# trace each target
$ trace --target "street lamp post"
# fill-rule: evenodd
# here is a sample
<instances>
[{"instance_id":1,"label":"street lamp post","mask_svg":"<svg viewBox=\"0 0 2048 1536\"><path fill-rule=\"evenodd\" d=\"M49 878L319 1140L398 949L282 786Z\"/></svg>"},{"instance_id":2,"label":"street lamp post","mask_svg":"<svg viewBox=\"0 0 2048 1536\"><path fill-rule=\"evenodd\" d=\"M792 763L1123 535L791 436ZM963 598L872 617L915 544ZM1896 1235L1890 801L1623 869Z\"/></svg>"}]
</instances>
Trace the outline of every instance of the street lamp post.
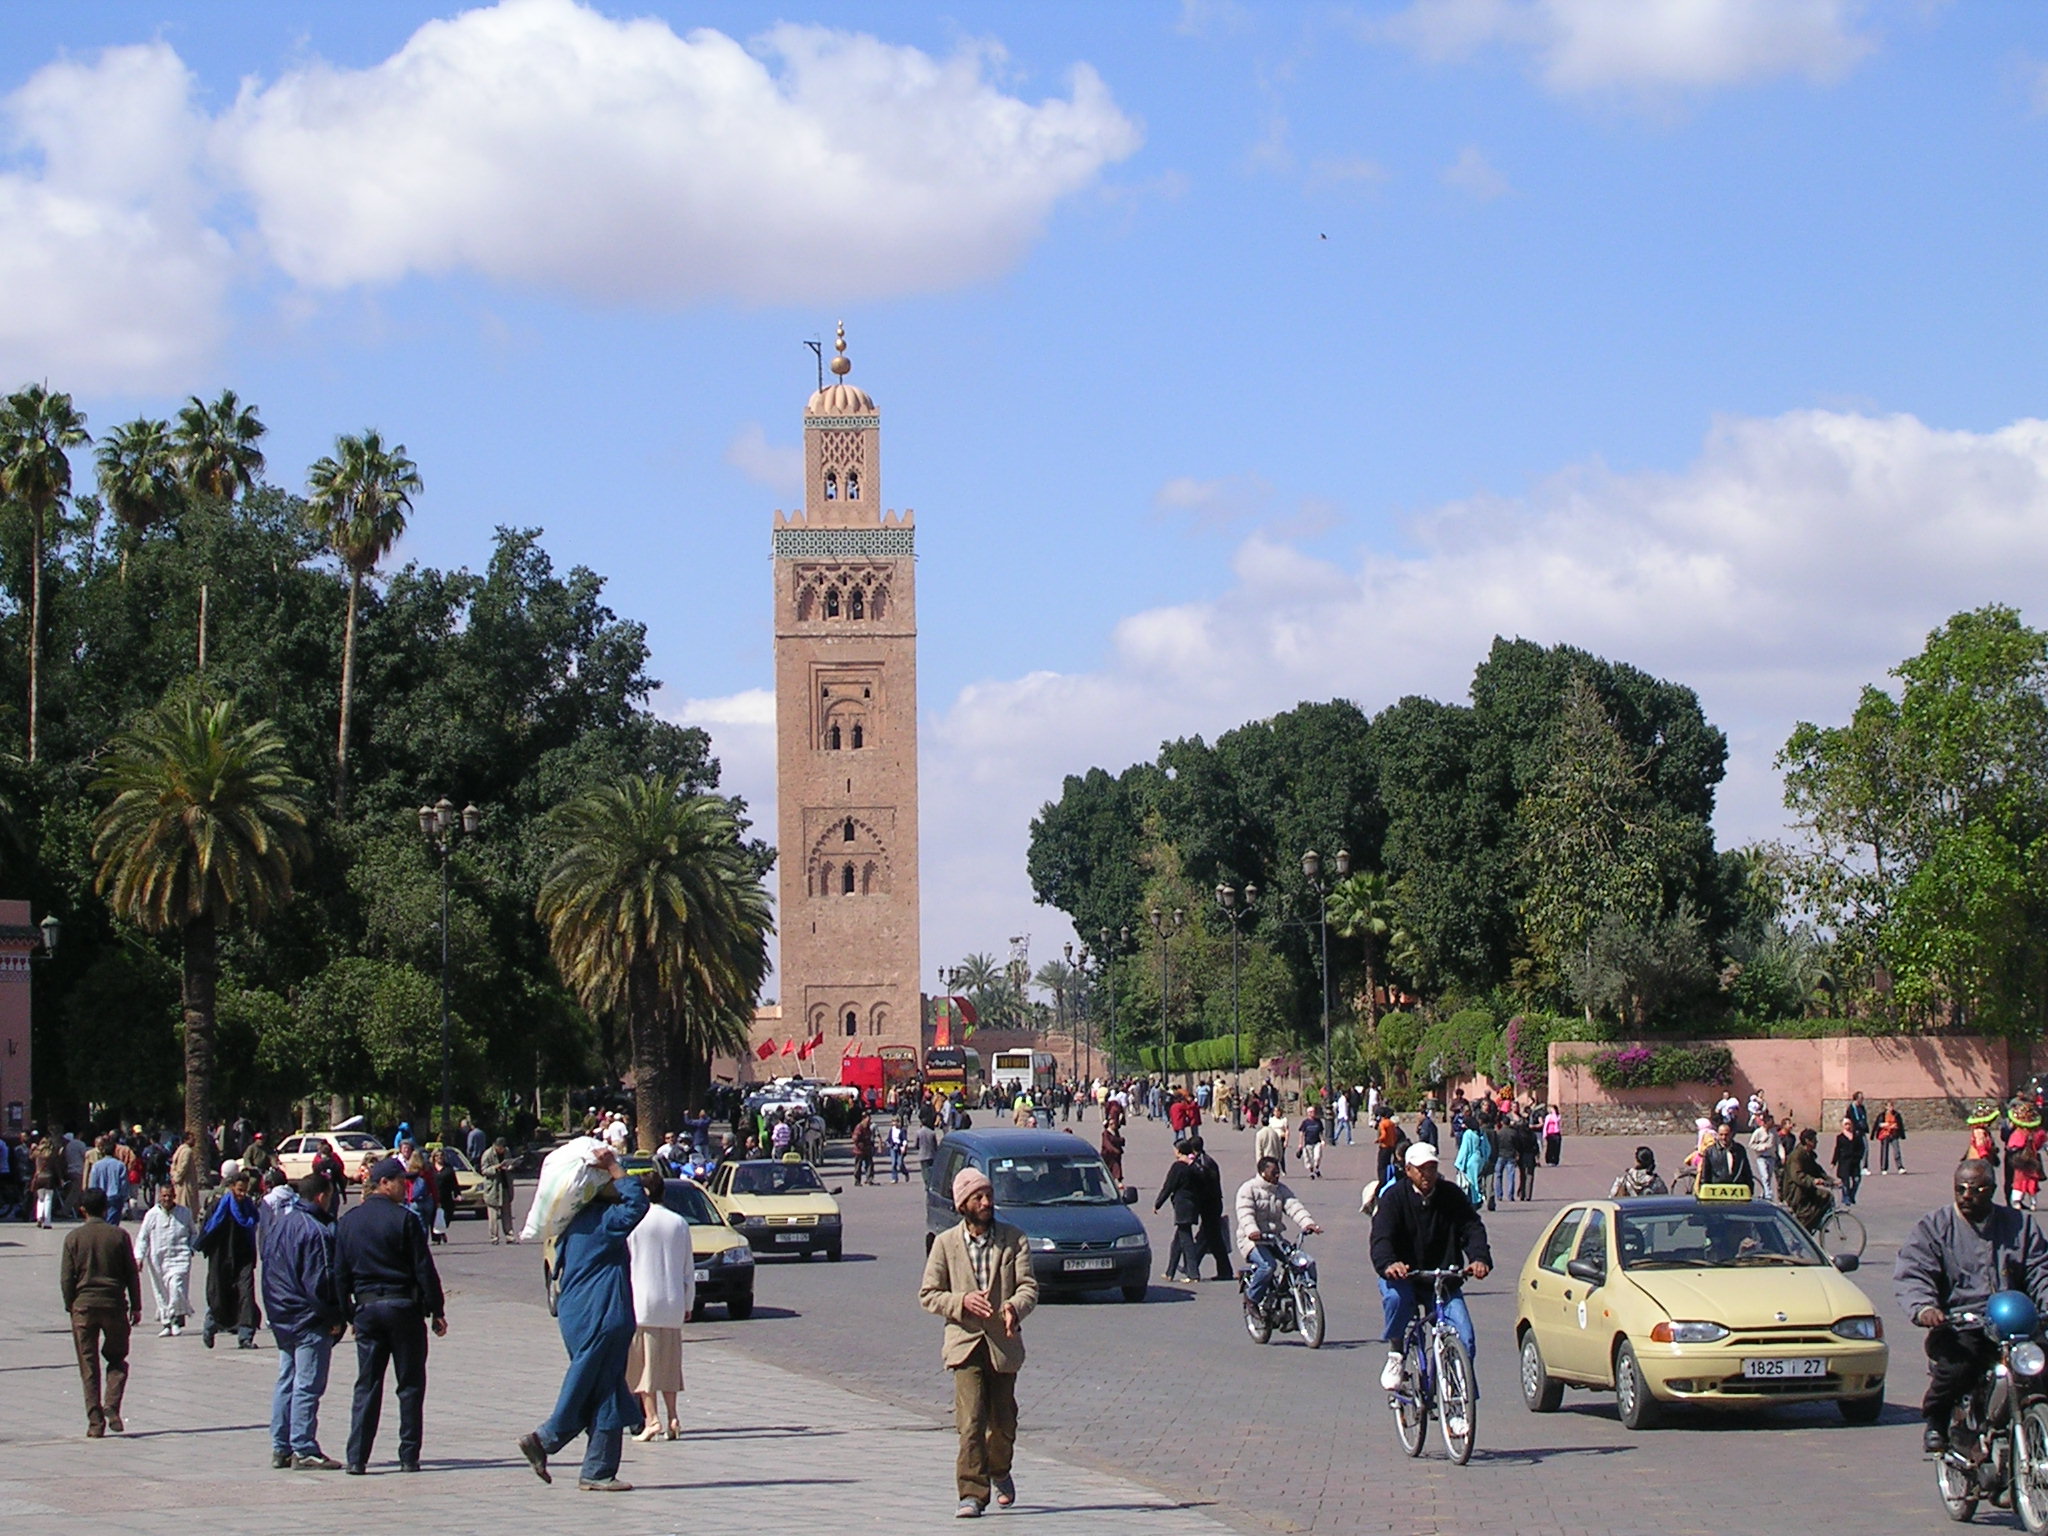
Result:
<instances>
[{"instance_id":1,"label":"street lamp post","mask_svg":"<svg viewBox=\"0 0 2048 1536\"><path fill-rule=\"evenodd\" d=\"M1067 993L1072 985L1074 947L1071 942L1063 944L1063 951L1067 967L1067 977L1056 991L1056 1001L1058 1005L1062 1027L1067 1029L1070 1037L1071 1079L1078 1084L1079 1076L1079 1044L1078 1031L1074 1026L1069 1015L1067 1005Z\"/></svg>"},{"instance_id":2,"label":"street lamp post","mask_svg":"<svg viewBox=\"0 0 2048 1536\"><path fill-rule=\"evenodd\" d=\"M1168 939L1185 924L1185 910L1176 908L1169 914L1156 907L1147 914L1149 921L1159 939L1162 976L1161 987L1161 1063L1159 1093L1163 1099L1169 1067L1168 999L1170 970Z\"/></svg>"},{"instance_id":3,"label":"street lamp post","mask_svg":"<svg viewBox=\"0 0 2048 1536\"><path fill-rule=\"evenodd\" d=\"M1232 972L1233 1065L1232 1120L1234 1129L1242 1129L1241 1100L1241 1047L1239 997L1239 942L1241 921L1255 914L1259 888L1248 881L1241 894L1236 888L1219 883L1215 892L1217 901L1232 927Z\"/></svg>"},{"instance_id":4,"label":"street lamp post","mask_svg":"<svg viewBox=\"0 0 2048 1536\"><path fill-rule=\"evenodd\" d=\"M1116 1051L1117 1038L1113 963L1119 954L1128 951L1130 943L1130 928L1124 925L1115 936L1106 926L1099 933L1101 961L1109 998L1108 1036L1106 1048L1109 1081L1113 1087L1118 1079Z\"/></svg>"},{"instance_id":5,"label":"street lamp post","mask_svg":"<svg viewBox=\"0 0 2048 1536\"><path fill-rule=\"evenodd\" d=\"M1309 888L1317 895L1319 903L1320 969L1324 1047L1324 1072L1323 1085L1327 1104L1333 1089L1330 986L1327 917L1327 898L1329 887L1323 882L1321 857L1311 849L1302 857L1301 868ZM1349 852L1341 849L1336 856L1336 873L1339 880L1349 877L1351 862Z\"/></svg>"},{"instance_id":6,"label":"street lamp post","mask_svg":"<svg viewBox=\"0 0 2048 1536\"><path fill-rule=\"evenodd\" d=\"M459 813L445 794L436 804L419 807L419 827L441 859L441 904L440 927L441 949L441 1034L440 1140L444 1146L452 1144L451 1109L451 1085L452 1065L449 996L450 962L450 859L457 831L472 837L480 829L481 813L473 803Z\"/></svg>"}]
</instances>

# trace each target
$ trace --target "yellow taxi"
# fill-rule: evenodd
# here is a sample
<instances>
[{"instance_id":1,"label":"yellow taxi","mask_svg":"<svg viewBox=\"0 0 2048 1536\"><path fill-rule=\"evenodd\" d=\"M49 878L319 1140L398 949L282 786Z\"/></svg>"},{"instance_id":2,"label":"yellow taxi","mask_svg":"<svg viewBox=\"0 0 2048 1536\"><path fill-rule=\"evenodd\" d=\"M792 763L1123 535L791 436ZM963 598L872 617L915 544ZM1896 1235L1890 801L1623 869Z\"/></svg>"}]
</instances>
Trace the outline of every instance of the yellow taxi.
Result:
<instances>
[{"instance_id":1,"label":"yellow taxi","mask_svg":"<svg viewBox=\"0 0 2048 1536\"><path fill-rule=\"evenodd\" d=\"M838 1189L826 1189L812 1164L790 1155L778 1160L759 1159L727 1162L713 1172L706 1186L731 1227L742 1234L756 1254L791 1254L802 1256L822 1252L830 1262L842 1258L841 1213L834 1197Z\"/></svg>"},{"instance_id":2,"label":"yellow taxi","mask_svg":"<svg viewBox=\"0 0 2048 1536\"><path fill-rule=\"evenodd\" d=\"M1852 1254L1829 1259L1782 1207L1743 1199L1648 1198L1573 1202L1551 1220L1518 1277L1516 1336L1524 1401L1536 1413L1556 1410L1566 1386L1614 1391L1622 1423L1635 1430L1654 1428L1671 1404L1743 1408L1831 1399L1849 1424L1874 1424L1882 1411L1888 1352L1876 1307L1846 1273L1858 1265Z\"/></svg>"}]
</instances>

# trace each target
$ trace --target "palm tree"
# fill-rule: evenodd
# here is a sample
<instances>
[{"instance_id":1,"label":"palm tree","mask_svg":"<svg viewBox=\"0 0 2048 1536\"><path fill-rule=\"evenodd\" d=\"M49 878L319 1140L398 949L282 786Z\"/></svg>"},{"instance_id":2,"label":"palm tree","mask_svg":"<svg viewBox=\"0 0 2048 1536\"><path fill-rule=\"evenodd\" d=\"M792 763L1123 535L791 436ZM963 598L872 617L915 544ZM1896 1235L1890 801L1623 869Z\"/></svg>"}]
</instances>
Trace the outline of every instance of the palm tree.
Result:
<instances>
[{"instance_id":1,"label":"palm tree","mask_svg":"<svg viewBox=\"0 0 2048 1536\"><path fill-rule=\"evenodd\" d=\"M413 497L423 489L420 475L401 444L387 450L377 430L367 428L359 437L341 436L336 439L336 456L319 458L309 469L310 519L348 571L348 588L334 785L335 812L338 818L345 810L358 602L361 583L404 532Z\"/></svg>"},{"instance_id":2,"label":"palm tree","mask_svg":"<svg viewBox=\"0 0 2048 1536\"><path fill-rule=\"evenodd\" d=\"M194 395L180 411L172 443L185 485L193 491L224 500L251 489L265 465L265 456L255 444L268 432L253 406L244 407L232 390L223 390L218 399L209 405Z\"/></svg>"},{"instance_id":3,"label":"palm tree","mask_svg":"<svg viewBox=\"0 0 2048 1536\"><path fill-rule=\"evenodd\" d=\"M1052 959L1041 965L1033 977L1033 984L1054 997L1056 1018L1063 1027L1067 1025L1073 988L1078 975L1075 968L1062 959Z\"/></svg>"},{"instance_id":4,"label":"palm tree","mask_svg":"<svg viewBox=\"0 0 2048 1536\"><path fill-rule=\"evenodd\" d=\"M167 421L140 418L117 427L102 440L96 454L98 486L103 499L125 526L129 535L122 548L121 580L125 584L131 547L168 516L178 503L180 489L175 447Z\"/></svg>"},{"instance_id":5,"label":"palm tree","mask_svg":"<svg viewBox=\"0 0 2048 1536\"><path fill-rule=\"evenodd\" d=\"M767 940L774 925L765 887L741 844L738 824L727 800L689 793L681 774L623 778L571 800L553 818L560 849L543 880L537 904L557 970L588 1012L624 1018L631 1046L638 1139L647 1152L676 1124L678 1051L694 1084L714 1052L744 1050L752 1005L767 971Z\"/></svg>"},{"instance_id":6,"label":"palm tree","mask_svg":"<svg viewBox=\"0 0 2048 1536\"><path fill-rule=\"evenodd\" d=\"M981 953L971 953L961 962L954 983L967 995L985 993L1005 979L1004 968L989 955Z\"/></svg>"},{"instance_id":7,"label":"palm tree","mask_svg":"<svg viewBox=\"0 0 2048 1536\"><path fill-rule=\"evenodd\" d=\"M295 867L309 858L307 781L291 770L281 732L268 720L239 725L233 703L193 699L165 701L113 744L95 788L113 796L93 825L97 886L116 913L152 934L176 932L182 937L186 1128L207 1141L212 1114L218 934L237 920L260 925L292 899Z\"/></svg>"},{"instance_id":8,"label":"palm tree","mask_svg":"<svg viewBox=\"0 0 2048 1536\"><path fill-rule=\"evenodd\" d=\"M1398 929L1398 914L1386 876L1376 872L1358 872L1340 881L1332 889L1328 900L1327 919L1331 932L1344 939L1360 940L1362 948L1362 968L1365 993L1368 1036L1376 1035L1380 1013L1378 997L1379 959L1383 947Z\"/></svg>"},{"instance_id":9,"label":"palm tree","mask_svg":"<svg viewBox=\"0 0 2048 1536\"><path fill-rule=\"evenodd\" d=\"M27 759L33 764L38 757L42 599L43 551L48 514L69 496L72 480L68 450L90 442L85 415L73 408L71 397L39 383L10 394L0 408L0 492L29 512L31 527Z\"/></svg>"}]
</instances>

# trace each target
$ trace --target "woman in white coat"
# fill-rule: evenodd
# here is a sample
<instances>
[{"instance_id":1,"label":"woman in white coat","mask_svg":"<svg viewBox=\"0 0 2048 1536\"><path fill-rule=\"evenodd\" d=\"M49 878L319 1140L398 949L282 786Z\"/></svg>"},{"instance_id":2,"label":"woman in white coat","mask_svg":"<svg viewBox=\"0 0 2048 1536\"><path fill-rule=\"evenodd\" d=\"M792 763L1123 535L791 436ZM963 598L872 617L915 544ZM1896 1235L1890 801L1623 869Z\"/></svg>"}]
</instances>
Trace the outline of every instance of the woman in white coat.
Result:
<instances>
[{"instance_id":1,"label":"woman in white coat","mask_svg":"<svg viewBox=\"0 0 2048 1536\"><path fill-rule=\"evenodd\" d=\"M192 1215L176 1202L175 1186L168 1182L158 1185L156 1204L144 1215L137 1241L137 1256L151 1287L162 1338L181 1333L192 1307L189 1291L189 1277L195 1243Z\"/></svg>"},{"instance_id":2,"label":"woman in white coat","mask_svg":"<svg viewBox=\"0 0 2048 1536\"><path fill-rule=\"evenodd\" d=\"M628 1238L636 1329L627 1360L628 1385L642 1400L646 1426L637 1438L649 1442L661 1434L663 1421L657 1415L657 1395L667 1398L666 1435L671 1441L680 1437L677 1397L683 1387L680 1331L694 1304L694 1256L688 1223L660 1202L665 1181L658 1169L640 1175L650 1199L650 1209Z\"/></svg>"}]
</instances>

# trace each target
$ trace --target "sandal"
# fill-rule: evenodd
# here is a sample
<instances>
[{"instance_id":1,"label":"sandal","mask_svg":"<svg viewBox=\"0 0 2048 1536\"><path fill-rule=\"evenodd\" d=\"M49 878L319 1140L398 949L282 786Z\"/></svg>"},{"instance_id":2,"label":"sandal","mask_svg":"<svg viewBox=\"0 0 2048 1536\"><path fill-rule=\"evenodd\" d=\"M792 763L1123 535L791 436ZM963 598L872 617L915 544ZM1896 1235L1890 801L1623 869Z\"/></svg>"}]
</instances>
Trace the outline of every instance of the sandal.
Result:
<instances>
[{"instance_id":1,"label":"sandal","mask_svg":"<svg viewBox=\"0 0 2048 1536\"><path fill-rule=\"evenodd\" d=\"M678 1419L672 1418L667 1423L666 1438L670 1441L680 1440L681 1428Z\"/></svg>"}]
</instances>

